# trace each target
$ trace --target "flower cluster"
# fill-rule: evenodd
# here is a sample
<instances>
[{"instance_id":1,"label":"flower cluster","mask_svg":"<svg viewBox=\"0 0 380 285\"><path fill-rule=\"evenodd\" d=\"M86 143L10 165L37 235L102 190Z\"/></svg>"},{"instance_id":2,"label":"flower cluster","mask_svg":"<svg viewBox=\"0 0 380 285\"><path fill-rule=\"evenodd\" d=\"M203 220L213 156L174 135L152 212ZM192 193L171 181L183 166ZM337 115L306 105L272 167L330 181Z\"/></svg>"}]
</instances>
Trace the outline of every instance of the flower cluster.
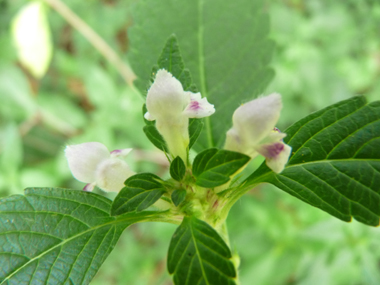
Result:
<instances>
[{"instance_id":1,"label":"flower cluster","mask_svg":"<svg viewBox=\"0 0 380 285\"><path fill-rule=\"evenodd\" d=\"M175 78L168 71L161 69L157 73L153 83L148 91L146 105L148 111L144 117L148 120L156 120L155 126L166 142L171 158L180 157L183 161L187 161L188 157L189 134L188 132L189 118L201 118L212 115L215 111L214 106L208 102L206 98L202 98L200 93L195 93L184 91L181 82ZM277 174L283 170L291 152L291 147L282 142L286 134L280 132L275 126L279 118L282 105L280 94L273 94L250 101L236 109L232 119L233 125L226 135L225 149L242 153L254 158L259 155L265 156L267 165ZM77 180L88 183L83 190L91 191L95 185L106 191L121 191L124 181L134 173L123 159L132 149L116 150L111 152L102 144L95 142L76 145L71 145L66 148L66 155L71 172Z\"/></svg>"}]
</instances>

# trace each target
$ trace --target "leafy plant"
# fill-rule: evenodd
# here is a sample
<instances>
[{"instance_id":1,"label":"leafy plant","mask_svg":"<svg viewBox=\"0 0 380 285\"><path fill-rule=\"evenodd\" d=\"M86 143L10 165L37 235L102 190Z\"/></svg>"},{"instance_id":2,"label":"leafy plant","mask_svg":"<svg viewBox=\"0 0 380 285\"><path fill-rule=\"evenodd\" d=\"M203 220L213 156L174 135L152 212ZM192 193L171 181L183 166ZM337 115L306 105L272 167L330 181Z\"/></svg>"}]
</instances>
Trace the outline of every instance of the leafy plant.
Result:
<instances>
[{"instance_id":1,"label":"leafy plant","mask_svg":"<svg viewBox=\"0 0 380 285\"><path fill-rule=\"evenodd\" d=\"M337 218L347 222L353 218L366 225L378 226L380 217L380 157L377 147L380 142L380 101L368 103L365 98L358 96L337 103L309 115L295 123L283 132L272 126L277 123L281 105L281 95L274 94L246 102L260 94L273 76L273 72L269 66L274 44L268 37L268 17L261 12L261 2L241 0L236 3L219 3L215 0L190 2L169 0L160 1L144 0L136 5L134 26L130 29L131 49L129 58L138 78L136 86L146 97L146 103L143 107L144 123L143 131L152 144L165 154L170 164L169 171L171 178L165 178L149 172L133 173L121 158L127 154L124 150L115 150L110 153L105 146L83 143L65 152L73 174L78 180L89 183L84 189L91 189L96 185L107 192L117 188L117 196L112 199L90 192L57 188L27 188L24 195L12 195L0 201L1 284L88 284L114 247L122 232L133 223L162 222L178 225L169 245L167 267L175 284L239 284L239 256L231 248L226 220L233 205L247 192L261 183L270 183L306 203L319 208ZM258 169L252 172L246 165L259 154L267 158ZM219 15L229 15L229 21L217 21ZM125 181L120 186L116 180L121 179ZM232 37L224 37L227 30ZM234 6L235 14L229 13ZM215 33L216 22L219 32ZM197 153L193 159L192 151Z\"/></svg>"}]
</instances>

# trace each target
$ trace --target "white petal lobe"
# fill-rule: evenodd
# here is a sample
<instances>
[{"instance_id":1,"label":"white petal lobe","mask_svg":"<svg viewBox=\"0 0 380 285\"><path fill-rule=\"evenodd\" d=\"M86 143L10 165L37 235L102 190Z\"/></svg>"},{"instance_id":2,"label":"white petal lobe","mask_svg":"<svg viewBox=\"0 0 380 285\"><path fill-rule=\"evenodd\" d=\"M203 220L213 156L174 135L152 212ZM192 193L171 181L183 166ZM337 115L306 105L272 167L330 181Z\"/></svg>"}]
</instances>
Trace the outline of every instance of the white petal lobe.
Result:
<instances>
[{"instance_id":1,"label":"white petal lobe","mask_svg":"<svg viewBox=\"0 0 380 285\"><path fill-rule=\"evenodd\" d=\"M89 142L80 144L67 146L65 150L65 154L71 171L74 177L78 180L86 183L90 183L94 182L96 178L95 173L98 165L102 162L110 157L110 153L106 146L100 143L96 142Z\"/></svg>"},{"instance_id":2,"label":"white petal lobe","mask_svg":"<svg viewBox=\"0 0 380 285\"><path fill-rule=\"evenodd\" d=\"M186 93L190 93L190 98L191 98L190 102L186 107L186 108L183 113L186 116L190 118L201 118L206 117L212 115L215 111L214 105L210 104L207 100L207 98L201 98L201 94L197 93L185 92Z\"/></svg>"},{"instance_id":3,"label":"white petal lobe","mask_svg":"<svg viewBox=\"0 0 380 285\"><path fill-rule=\"evenodd\" d=\"M124 181L129 177L135 173L129 168L126 162L116 158L111 158L102 162L98 167L96 174L96 185L100 188L106 191L119 192L124 186Z\"/></svg>"}]
</instances>

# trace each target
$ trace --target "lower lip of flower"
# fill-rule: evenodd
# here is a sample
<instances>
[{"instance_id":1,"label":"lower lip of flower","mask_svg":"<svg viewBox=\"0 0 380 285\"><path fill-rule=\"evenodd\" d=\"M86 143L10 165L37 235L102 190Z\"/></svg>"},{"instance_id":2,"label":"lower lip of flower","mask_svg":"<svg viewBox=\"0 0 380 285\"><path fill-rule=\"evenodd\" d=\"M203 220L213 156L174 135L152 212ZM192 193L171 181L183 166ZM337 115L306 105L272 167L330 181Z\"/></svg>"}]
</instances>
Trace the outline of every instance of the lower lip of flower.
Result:
<instances>
[{"instance_id":1,"label":"lower lip of flower","mask_svg":"<svg viewBox=\"0 0 380 285\"><path fill-rule=\"evenodd\" d=\"M268 145L264 147L265 149L265 157L272 158L276 157L278 155L283 151L285 146L284 145L283 143L273 143L275 144Z\"/></svg>"}]
</instances>

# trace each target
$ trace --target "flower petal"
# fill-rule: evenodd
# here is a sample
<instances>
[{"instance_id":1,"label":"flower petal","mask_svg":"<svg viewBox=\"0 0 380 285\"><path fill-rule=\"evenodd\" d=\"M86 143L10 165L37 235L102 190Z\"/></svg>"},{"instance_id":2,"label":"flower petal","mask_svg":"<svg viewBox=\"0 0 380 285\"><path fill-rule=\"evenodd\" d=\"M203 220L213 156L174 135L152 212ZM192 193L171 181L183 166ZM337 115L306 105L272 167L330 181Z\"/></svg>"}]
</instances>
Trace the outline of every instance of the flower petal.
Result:
<instances>
[{"instance_id":1,"label":"flower petal","mask_svg":"<svg viewBox=\"0 0 380 285\"><path fill-rule=\"evenodd\" d=\"M239 107L233 114L233 128L235 128L244 142L249 142L250 145L254 145L258 143L268 135L274 128L279 118L282 107L281 96L274 92L273 94L253 100Z\"/></svg>"},{"instance_id":2,"label":"flower petal","mask_svg":"<svg viewBox=\"0 0 380 285\"><path fill-rule=\"evenodd\" d=\"M266 162L267 166L273 170L274 172L279 173L283 170L285 166L288 161L291 151L291 147L289 145L285 144L282 142L274 142L276 143L268 144L264 144L257 147L257 151L266 158Z\"/></svg>"},{"instance_id":3,"label":"flower petal","mask_svg":"<svg viewBox=\"0 0 380 285\"><path fill-rule=\"evenodd\" d=\"M172 119L181 114L185 107L190 102L190 98L184 95L184 91L180 82L167 71L162 69L157 72L154 82L148 91L146 105L149 115L147 119L152 118L161 118L165 120Z\"/></svg>"},{"instance_id":4,"label":"flower petal","mask_svg":"<svg viewBox=\"0 0 380 285\"><path fill-rule=\"evenodd\" d=\"M128 167L127 163L118 158L109 158L101 163L98 168L96 172L96 185L105 191L119 192L124 186L124 181L135 173Z\"/></svg>"},{"instance_id":5,"label":"flower petal","mask_svg":"<svg viewBox=\"0 0 380 285\"><path fill-rule=\"evenodd\" d=\"M111 155L112 158L120 157L121 158L125 158L132 150L132 148L127 148L125 149L119 149L111 151L110 155Z\"/></svg>"},{"instance_id":6,"label":"flower petal","mask_svg":"<svg viewBox=\"0 0 380 285\"><path fill-rule=\"evenodd\" d=\"M95 183L88 183L88 185L87 183L83 189L83 191L90 192L92 192L94 188L96 185Z\"/></svg>"},{"instance_id":7,"label":"flower petal","mask_svg":"<svg viewBox=\"0 0 380 285\"><path fill-rule=\"evenodd\" d=\"M201 118L206 117L212 115L215 111L214 105L210 104L207 100L207 98L201 98L201 94L199 93L185 92L189 97L190 95L190 102L186 107L186 108L183 112L183 114L189 118Z\"/></svg>"},{"instance_id":8,"label":"flower petal","mask_svg":"<svg viewBox=\"0 0 380 285\"><path fill-rule=\"evenodd\" d=\"M74 177L78 180L87 183L91 183L95 181L96 177L96 170L99 164L110 157L110 153L106 146L98 142L90 142L74 145L68 145L65 150L65 154L71 171Z\"/></svg>"}]
</instances>

